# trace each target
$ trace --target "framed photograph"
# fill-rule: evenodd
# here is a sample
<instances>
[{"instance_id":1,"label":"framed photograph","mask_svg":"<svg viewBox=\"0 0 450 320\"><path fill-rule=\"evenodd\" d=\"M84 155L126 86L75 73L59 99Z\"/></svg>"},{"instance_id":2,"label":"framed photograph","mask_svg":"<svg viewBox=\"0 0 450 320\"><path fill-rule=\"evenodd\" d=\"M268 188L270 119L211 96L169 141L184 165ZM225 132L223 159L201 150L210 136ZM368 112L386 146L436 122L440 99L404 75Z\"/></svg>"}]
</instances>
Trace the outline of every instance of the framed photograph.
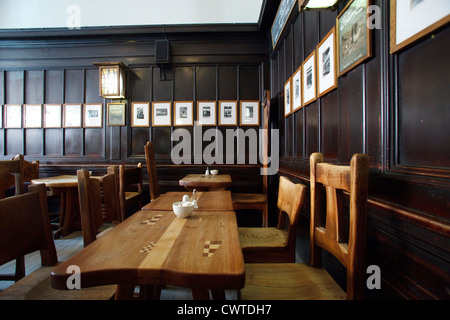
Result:
<instances>
[{"instance_id":1,"label":"framed photograph","mask_svg":"<svg viewBox=\"0 0 450 320\"><path fill-rule=\"evenodd\" d=\"M22 126L22 107L21 105L13 104L9 104L4 106L5 108L5 128L21 128Z\"/></svg>"},{"instance_id":2,"label":"framed photograph","mask_svg":"<svg viewBox=\"0 0 450 320\"><path fill-rule=\"evenodd\" d=\"M98 128L102 128L103 126L103 104L99 103L100 104L84 104L84 127Z\"/></svg>"},{"instance_id":3,"label":"framed photograph","mask_svg":"<svg viewBox=\"0 0 450 320\"><path fill-rule=\"evenodd\" d=\"M271 35L273 48L275 48L282 33L284 29L286 23L297 1L298 0L281 0L280 4L271 29Z\"/></svg>"},{"instance_id":4,"label":"framed photograph","mask_svg":"<svg viewBox=\"0 0 450 320\"><path fill-rule=\"evenodd\" d=\"M260 102L255 100L256 101L240 101L240 125L243 126L259 126L260 121L259 120L259 114Z\"/></svg>"},{"instance_id":5,"label":"framed photograph","mask_svg":"<svg viewBox=\"0 0 450 320\"><path fill-rule=\"evenodd\" d=\"M284 86L284 116L286 117L290 115L292 110L292 96L291 92L292 84L292 80L290 77L286 82Z\"/></svg>"},{"instance_id":6,"label":"framed photograph","mask_svg":"<svg viewBox=\"0 0 450 320\"><path fill-rule=\"evenodd\" d=\"M331 91L337 87L336 59L335 38L335 26L330 31L319 44L316 51L317 53L317 87L318 96L320 97Z\"/></svg>"},{"instance_id":7,"label":"framed photograph","mask_svg":"<svg viewBox=\"0 0 450 320\"><path fill-rule=\"evenodd\" d=\"M367 9L369 5L369 0L351 0L348 4L336 19L337 41L338 53L337 58L338 72L338 76L342 75L354 68L367 59L372 56L371 39L371 30L368 28L367 23L368 16Z\"/></svg>"},{"instance_id":8,"label":"framed photograph","mask_svg":"<svg viewBox=\"0 0 450 320\"><path fill-rule=\"evenodd\" d=\"M37 105L33 104L25 104L23 110L24 124L24 128L41 128L42 126L42 105L38 104Z\"/></svg>"},{"instance_id":9,"label":"framed photograph","mask_svg":"<svg viewBox=\"0 0 450 320\"><path fill-rule=\"evenodd\" d=\"M296 71L292 77L292 112L294 112L298 110L302 107L302 95L301 74L301 65Z\"/></svg>"},{"instance_id":10,"label":"framed photograph","mask_svg":"<svg viewBox=\"0 0 450 320\"><path fill-rule=\"evenodd\" d=\"M236 126L237 124L237 101L220 101L219 104L220 113L219 118L219 125L228 126Z\"/></svg>"},{"instance_id":11,"label":"framed photograph","mask_svg":"<svg viewBox=\"0 0 450 320\"><path fill-rule=\"evenodd\" d=\"M134 127L149 127L150 123L149 104L148 102L134 102L132 103L131 114L131 119L132 117L131 126Z\"/></svg>"},{"instance_id":12,"label":"framed photograph","mask_svg":"<svg viewBox=\"0 0 450 320\"><path fill-rule=\"evenodd\" d=\"M61 108L61 104L45 104L44 107L44 128L60 128L62 127L61 114L62 116Z\"/></svg>"},{"instance_id":13,"label":"framed photograph","mask_svg":"<svg viewBox=\"0 0 450 320\"><path fill-rule=\"evenodd\" d=\"M394 53L408 46L423 37L444 25L450 22L450 8L448 0L413 0L407 1L395 0L391 0L390 3L391 24L390 29L390 52Z\"/></svg>"},{"instance_id":14,"label":"framed photograph","mask_svg":"<svg viewBox=\"0 0 450 320\"><path fill-rule=\"evenodd\" d=\"M177 126L193 126L193 102L191 101L177 101L175 102L174 103L174 125Z\"/></svg>"},{"instance_id":15,"label":"framed photograph","mask_svg":"<svg viewBox=\"0 0 450 320\"><path fill-rule=\"evenodd\" d=\"M82 105L80 104L64 104L63 107L63 127L68 128L78 128L82 127Z\"/></svg>"},{"instance_id":16,"label":"framed photograph","mask_svg":"<svg viewBox=\"0 0 450 320\"><path fill-rule=\"evenodd\" d=\"M302 68L302 77L303 99L303 106L304 106L312 102L317 99L316 92L316 51L314 50L303 63Z\"/></svg>"},{"instance_id":17,"label":"framed photograph","mask_svg":"<svg viewBox=\"0 0 450 320\"><path fill-rule=\"evenodd\" d=\"M108 103L107 108L107 125L110 126L124 126L125 124L125 103Z\"/></svg>"},{"instance_id":18,"label":"framed photograph","mask_svg":"<svg viewBox=\"0 0 450 320\"><path fill-rule=\"evenodd\" d=\"M152 105L152 125L155 126L171 126L171 102L153 102Z\"/></svg>"},{"instance_id":19,"label":"framed photograph","mask_svg":"<svg viewBox=\"0 0 450 320\"><path fill-rule=\"evenodd\" d=\"M198 101L197 104L197 117L198 125L207 126L215 126L216 124L216 102L214 101Z\"/></svg>"}]
</instances>

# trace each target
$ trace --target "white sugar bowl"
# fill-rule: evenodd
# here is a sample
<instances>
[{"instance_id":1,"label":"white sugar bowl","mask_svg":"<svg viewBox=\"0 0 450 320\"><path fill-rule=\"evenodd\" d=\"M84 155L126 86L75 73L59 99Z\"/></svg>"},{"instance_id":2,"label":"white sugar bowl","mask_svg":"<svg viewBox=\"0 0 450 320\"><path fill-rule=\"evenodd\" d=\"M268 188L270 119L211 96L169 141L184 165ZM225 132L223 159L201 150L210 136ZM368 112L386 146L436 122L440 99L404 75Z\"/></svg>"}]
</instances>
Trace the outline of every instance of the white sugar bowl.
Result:
<instances>
[{"instance_id":1,"label":"white sugar bowl","mask_svg":"<svg viewBox=\"0 0 450 320\"><path fill-rule=\"evenodd\" d=\"M177 202L173 203L173 210L175 214L176 214L178 218L187 218L193 213L194 209L194 203L192 202L185 202L179 201L181 202Z\"/></svg>"},{"instance_id":2,"label":"white sugar bowl","mask_svg":"<svg viewBox=\"0 0 450 320\"><path fill-rule=\"evenodd\" d=\"M210 171L212 175L217 175L218 174L218 170L216 169Z\"/></svg>"}]
</instances>

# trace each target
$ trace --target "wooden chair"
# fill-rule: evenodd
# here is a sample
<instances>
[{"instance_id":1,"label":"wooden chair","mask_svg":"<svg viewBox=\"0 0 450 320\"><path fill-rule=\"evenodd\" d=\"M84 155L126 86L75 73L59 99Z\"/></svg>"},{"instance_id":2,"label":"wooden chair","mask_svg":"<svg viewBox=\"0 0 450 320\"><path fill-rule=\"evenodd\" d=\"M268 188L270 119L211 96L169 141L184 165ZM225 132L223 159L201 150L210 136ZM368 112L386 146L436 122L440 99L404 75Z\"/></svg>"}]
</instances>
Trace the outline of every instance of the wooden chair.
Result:
<instances>
[{"instance_id":1,"label":"wooden chair","mask_svg":"<svg viewBox=\"0 0 450 320\"><path fill-rule=\"evenodd\" d=\"M13 186L15 187L15 195L23 194L24 190L24 159L23 155L18 155L14 160L0 161L0 199L5 198L6 192L9 189ZM25 276L25 268L24 255L16 257L16 269L14 274L0 274L0 280L11 281L17 281Z\"/></svg>"},{"instance_id":2,"label":"wooden chair","mask_svg":"<svg viewBox=\"0 0 450 320\"><path fill-rule=\"evenodd\" d=\"M119 165L119 197L121 213L122 217L122 222L127 216L127 209L134 205L138 205L137 209L140 210L142 207L142 166L140 162L136 167L127 168L123 165Z\"/></svg>"},{"instance_id":3,"label":"wooden chair","mask_svg":"<svg viewBox=\"0 0 450 320\"><path fill-rule=\"evenodd\" d=\"M150 201L154 200L160 196L159 189L155 158L153 142L148 141L144 147L148 174L149 180L149 185Z\"/></svg>"},{"instance_id":4,"label":"wooden chair","mask_svg":"<svg viewBox=\"0 0 450 320\"><path fill-rule=\"evenodd\" d=\"M267 174L263 174L262 179L262 193L232 193L232 199L234 210L244 210L249 209L261 211L262 215L262 226L267 228L268 224L268 205L267 192L268 178ZM268 148L269 144L268 137L269 122L270 116L270 95L269 91L265 91L264 121L263 128L265 129L263 133L263 170L266 170L268 163Z\"/></svg>"},{"instance_id":5,"label":"wooden chair","mask_svg":"<svg viewBox=\"0 0 450 320\"><path fill-rule=\"evenodd\" d=\"M0 265L17 258L40 249L42 267L18 281L14 284L0 293L0 299L53 299L57 300L68 299L109 299L114 295L116 286L105 286L92 289L74 290L56 290L51 288L50 281L51 271L58 261L57 255L50 228L48 213L46 189L44 185L30 185L30 193L9 197L0 201Z\"/></svg>"},{"instance_id":6,"label":"wooden chair","mask_svg":"<svg viewBox=\"0 0 450 320\"><path fill-rule=\"evenodd\" d=\"M81 220L84 246L88 245L108 231L121 220L121 215L116 184L117 179L115 173L109 173L101 177L90 177L88 170L78 170L77 173ZM100 231L101 226L104 230Z\"/></svg>"},{"instance_id":7,"label":"wooden chair","mask_svg":"<svg viewBox=\"0 0 450 320\"><path fill-rule=\"evenodd\" d=\"M311 209L310 232L310 265L296 263L280 264L246 264L246 285L241 293L241 299L362 299L364 295L365 279L366 227L366 209L369 169L368 155L357 154L352 157L350 166L340 166L323 163L323 156L319 153L315 153L310 157L311 171ZM321 266L321 253L322 247L336 257L347 270L347 278L346 293L341 288ZM349 220L348 237L345 233L344 222L344 193L349 193Z\"/></svg>"},{"instance_id":8,"label":"wooden chair","mask_svg":"<svg viewBox=\"0 0 450 320\"><path fill-rule=\"evenodd\" d=\"M245 262L294 262L295 258L295 249L296 227L306 194L306 186L302 184L294 184L287 178L282 176L280 179L277 206L279 210L279 220L277 228L239 228L240 240ZM289 220L287 230L285 229L284 214L286 214Z\"/></svg>"}]
</instances>

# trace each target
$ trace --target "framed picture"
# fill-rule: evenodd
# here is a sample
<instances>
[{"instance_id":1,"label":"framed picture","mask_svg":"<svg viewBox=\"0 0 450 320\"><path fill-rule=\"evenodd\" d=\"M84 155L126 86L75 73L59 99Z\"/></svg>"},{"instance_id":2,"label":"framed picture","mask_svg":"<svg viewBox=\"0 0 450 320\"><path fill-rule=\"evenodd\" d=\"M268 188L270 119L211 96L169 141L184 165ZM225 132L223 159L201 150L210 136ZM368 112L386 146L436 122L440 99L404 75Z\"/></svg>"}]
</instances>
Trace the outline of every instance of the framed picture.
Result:
<instances>
[{"instance_id":1,"label":"framed picture","mask_svg":"<svg viewBox=\"0 0 450 320\"><path fill-rule=\"evenodd\" d=\"M219 125L228 126L236 126L237 124L237 101L220 101L219 104L220 111L219 120Z\"/></svg>"},{"instance_id":2,"label":"framed picture","mask_svg":"<svg viewBox=\"0 0 450 320\"><path fill-rule=\"evenodd\" d=\"M319 44L316 51L317 53L317 84L318 88L317 89L319 98L337 87L336 59L335 38L335 26L330 31Z\"/></svg>"},{"instance_id":3,"label":"framed picture","mask_svg":"<svg viewBox=\"0 0 450 320\"><path fill-rule=\"evenodd\" d=\"M273 48L275 48L282 33L284 29L286 23L297 1L298 0L281 0L280 4L271 29L271 35Z\"/></svg>"},{"instance_id":4,"label":"framed picture","mask_svg":"<svg viewBox=\"0 0 450 320\"><path fill-rule=\"evenodd\" d=\"M292 97L291 93L292 83L291 84L292 79L290 77L286 82L284 86L284 116L286 117L291 114L292 102Z\"/></svg>"},{"instance_id":5,"label":"framed picture","mask_svg":"<svg viewBox=\"0 0 450 320\"><path fill-rule=\"evenodd\" d=\"M62 114L61 109L61 104L45 104L44 107L44 128L60 128L62 127L61 114Z\"/></svg>"},{"instance_id":6,"label":"framed picture","mask_svg":"<svg viewBox=\"0 0 450 320\"><path fill-rule=\"evenodd\" d=\"M84 104L84 127L98 128L102 128L103 126L103 104L99 103L101 104Z\"/></svg>"},{"instance_id":7,"label":"framed picture","mask_svg":"<svg viewBox=\"0 0 450 320\"><path fill-rule=\"evenodd\" d=\"M240 125L243 126L259 126L259 111L260 105L259 101L241 101L240 104Z\"/></svg>"},{"instance_id":8,"label":"framed picture","mask_svg":"<svg viewBox=\"0 0 450 320\"><path fill-rule=\"evenodd\" d=\"M5 105L5 128L21 128L22 126L22 107L21 105L13 104L7 104L9 105Z\"/></svg>"},{"instance_id":9,"label":"framed picture","mask_svg":"<svg viewBox=\"0 0 450 320\"><path fill-rule=\"evenodd\" d=\"M390 52L394 53L408 46L423 37L444 25L450 22L450 8L448 0L412 0L408 1L390 0L390 12L391 16L390 23Z\"/></svg>"},{"instance_id":10,"label":"framed picture","mask_svg":"<svg viewBox=\"0 0 450 320\"><path fill-rule=\"evenodd\" d=\"M125 124L125 103L108 103L107 108L107 125L110 126L124 126Z\"/></svg>"},{"instance_id":11,"label":"framed picture","mask_svg":"<svg viewBox=\"0 0 450 320\"><path fill-rule=\"evenodd\" d=\"M148 102L134 102L132 103L131 114L131 119L132 117L131 126L134 127L149 127L150 123L149 104Z\"/></svg>"},{"instance_id":12,"label":"framed picture","mask_svg":"<svg viewBox=\"0 0 450 320\"><path fill-rule=\"evenodd\" d=\"M372 56L371 39L371 30L368 28L367 23L368 16L367 9L369 5L369 0L351 0L348 4L336 19L338 58L338 77L349 71L367 59Z\"/></svg>"},{"instance_id":13,"label":"framed picture","mask_svg":"<svg viewBox=\"0 0 450 320\"><path fill-rule=\"evenodd\" d=\"M214 101L198 101L197 104L197 117L198 125L207 126L215 126L216 124L216 102Z\"/></svg>"},{"instance_id":14,"label":"framed picture","mask_svg":"<svg viewBox=\"0 0 450 320\"><path fill-rule=\"evenodd\" d=\"M152 105L152 125L155 126L171 126L171 102L153 102Z\"/></svg>"},{"instance_id":15,"label":"framed picture","mask_svg":"<svg viewBox=\"0 0 450 320\"><path fill-rule=\"evenodd\" d=\"M316 100L316 51L314 50L303 63L302 68L302 77L303 99L303 106L304 106Z\"/></svg>"},{"instance_id":16,"label":"framed picture","mask_svg":"<svg viewBox=\"0 0 450 320\"><path fill-rule=\"evenodd\" d=\"M292 77L292 112L294 112L298 110L302 107L302 95L301 74L301 65L296 71Z\"/></svg>"},{"instance_id":17,"label":"framed picture","mask_svg":"<svg viewBox=\"0 0 450 320\"><path fill-rule=\"evenodd\" d=\"M82 125L82 105L80 104L64 104L63 107L63 126L66 128L80 128Z\"/></svg>"},{"instance_id":18,"label":"framed picture","mask_svg":"<svg viewBox=\"0 0 450 320\"><path fill-rule=\"evenodd\" d=\"M193 124L193 102L191 101L178 101L174 102L174 125L177 126L192 126Z\"/></svg>"},{"instance_id":19,"label":"framed picture","mask_svg":"<svg viewBox=\"0 0 450 320\"><path fill-rule=\"evenodd\" d=\"M24 123L24 128L41 128L42 126L42 105L38 104L39 105L29 104L25 104L24 107L23 111Z\"/></svg>"}]
</instances>

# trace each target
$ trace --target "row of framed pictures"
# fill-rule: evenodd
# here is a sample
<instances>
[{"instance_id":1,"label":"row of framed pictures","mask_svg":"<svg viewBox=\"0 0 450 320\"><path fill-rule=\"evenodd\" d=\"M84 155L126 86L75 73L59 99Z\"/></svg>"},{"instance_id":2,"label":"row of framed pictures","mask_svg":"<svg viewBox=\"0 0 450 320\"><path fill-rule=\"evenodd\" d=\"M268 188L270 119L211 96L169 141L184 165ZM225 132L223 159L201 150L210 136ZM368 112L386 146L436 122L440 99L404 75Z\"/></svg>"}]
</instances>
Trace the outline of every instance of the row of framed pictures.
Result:
<instances>
[{"instance_id":1,"label":"row of framed pictures","mask_svg":"<svg viewBox=\"0 0 450 320\"><path fill-rule=\"evenodd\" d=\"M103 127L103 103L83 104L74 104L8 104L3 106L3 112L0 112L0 127L9 128L97 128ZM172 113L172 102L152 102L152 126L171 126L173 113L173 126L194 126L193 101L174 101L174 109ZM259 100L240 101L239 125L244 126L259 126ZM238 126L238 102L233 100L219 101L219 126ZM131 127L150 127L150 102L133 102L131 106ZM197 120L199 125L216 126L216 101L197 101ZM107 103L107 126L122 126L126 125L125 119L126 109L126 103Z\"/></svg>"},{"instance_id":2,"label":"row of framed pictures","mask_svg":"<svg viewBox=\"0 0 450 320\"><path fill-rule=\"evenodd\" d=\"M242 126L259 126L260 112L259 114L260 104L259 100L247 100L239 101L239 117L238 114L238 101L234 100L219 100L218 117L216 116L217 112L217 105L216 101L197 101L197 124L204 126L217 126L216 117L220 126L237 126L238 124ZM172 108L172 102L167 101L165 102L152 102L152 106L151 110L152 116L152 126L172 126L172 119L174 126L194 126L194 101L177 101L173 102L173 111ZM149 111L151 106L148 102L138 103L132 103L132 121L131 125L134 127L146 127L150 125Z\"/></svg>"}]
</instances>

